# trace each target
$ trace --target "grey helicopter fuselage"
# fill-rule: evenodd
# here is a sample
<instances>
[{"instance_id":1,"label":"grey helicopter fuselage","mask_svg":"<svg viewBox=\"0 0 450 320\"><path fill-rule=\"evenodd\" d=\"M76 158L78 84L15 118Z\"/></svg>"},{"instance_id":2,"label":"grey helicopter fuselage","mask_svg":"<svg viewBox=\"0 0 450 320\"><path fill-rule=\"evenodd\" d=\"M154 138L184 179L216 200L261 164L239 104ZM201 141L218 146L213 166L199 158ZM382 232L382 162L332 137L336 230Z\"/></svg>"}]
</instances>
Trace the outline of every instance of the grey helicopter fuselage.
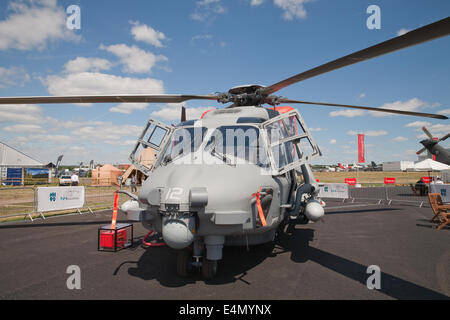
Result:
<instances>
[{"instance_id":1,"label":"grey helicopter fuselage","mask_svg":"<svg viewBox=\"0 0 450 320\"><path fill-rule=\"evenodd\" d=\"M432 139L421 140L420 142L431 154L435 156L435 160L437 161L445 164L450 165L450 152L445 148L440 145L437 141L433 141Z\"/></svg>"},{"instance_id":2,"label":"grey helicopter fuselage","mask_svg":"<svg viewBox=\"0 0 450 320\"><path fill-rule=\"evenodd\" d=\"M222 246L227 245L251 245L273 241L278 226L291 216L298 216L301 207L310 220L316 221L323 216L323 209L317 196L318 187L310 168L305 161L320 153L301 118L295 110L290 113L290 118L300 117L290 137L281 136L281 143L275 142L284 148L284 144L299 143L300 139L292 139L296 135L309 141L315 154L309 157L301 153L300 149L289 149L293 154L297 153L296 160L290 154L278 155L278 160L270 150L274 144L270 139L268 129L280 123L284 124L289 117L278 120L282 115L277 111L261 107L237 107L229 109L213 110L204 114L202 119L187 121L171 129L171 138L164 140L152 167L139 192L137 199L129 201L122 206L122 210L127 212L130 219L141 221L145 227L161 233L165 242L174 249L182 249L194 243L194 247L205 246L207 260L220 260L222 256ZM173 152L175 143L178 132L184 132L195 136L197 140L190 145L187 150ZM305 183L302 187L297 187L298 181L297 170L301 170ZM229 138L216 134L229 130L233 135ZM303 192L310 197L309 202L302 199ZM238 158L237 154L240 149L245 159ZM286 156L281 164L280 160L281 156Z\"/></svg>"}]
</instances>

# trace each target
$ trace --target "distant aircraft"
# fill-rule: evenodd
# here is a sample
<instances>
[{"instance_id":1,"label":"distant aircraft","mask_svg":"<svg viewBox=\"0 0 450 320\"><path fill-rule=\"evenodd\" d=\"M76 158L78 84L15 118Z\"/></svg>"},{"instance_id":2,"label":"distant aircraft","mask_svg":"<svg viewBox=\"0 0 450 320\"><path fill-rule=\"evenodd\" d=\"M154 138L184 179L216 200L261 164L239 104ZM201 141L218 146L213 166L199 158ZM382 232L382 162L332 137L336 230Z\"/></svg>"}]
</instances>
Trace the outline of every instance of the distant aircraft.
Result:
<instances>
[{"instance_id":1,"label":"distant aircraft","mask_svg":"<svg viewBox=\"0 0 450 320\"><path fill-rule=\"evenodd\" d=\"M422 129L429 138L419 142L425 147L415 153L418 155L427 150L433 155L433 160L449 165L450 165L450 152L439 144L439 142L444 141L450 136L450 132L441 138L433 137L430 132L425 128L427 127L422 127Z\"/></svg>"}]
</instances>

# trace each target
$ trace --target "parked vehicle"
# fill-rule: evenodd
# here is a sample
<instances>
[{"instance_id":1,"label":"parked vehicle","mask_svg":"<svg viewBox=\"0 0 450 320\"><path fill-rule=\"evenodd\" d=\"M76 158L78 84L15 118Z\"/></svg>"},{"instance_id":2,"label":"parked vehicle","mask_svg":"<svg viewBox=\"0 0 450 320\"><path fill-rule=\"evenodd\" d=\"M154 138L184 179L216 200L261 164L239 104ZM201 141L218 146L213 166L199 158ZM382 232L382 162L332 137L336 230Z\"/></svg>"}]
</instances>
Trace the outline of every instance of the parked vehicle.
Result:
<instances>
[{"instance_id":1,"label":"parked vehicle","mask_svg":"<svg viewBox=\"0 0 450 320\"><path fill-rule=\"evenodd\" d=\"M72 182L71 180L71 176L69 175L62 175L59 179L59 186L70 186Z\"/></svg>"}]
</instances>

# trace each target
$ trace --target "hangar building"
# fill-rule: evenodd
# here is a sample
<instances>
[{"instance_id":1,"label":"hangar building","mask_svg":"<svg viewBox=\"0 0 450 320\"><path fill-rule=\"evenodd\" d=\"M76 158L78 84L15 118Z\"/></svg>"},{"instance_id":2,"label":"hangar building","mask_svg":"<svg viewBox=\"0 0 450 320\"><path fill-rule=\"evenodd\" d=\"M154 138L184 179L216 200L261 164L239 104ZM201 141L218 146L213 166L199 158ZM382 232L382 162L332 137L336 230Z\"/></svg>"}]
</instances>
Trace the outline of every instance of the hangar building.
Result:
<instances>
[{"instance_id":1,"label":"hangar building","mask_svg":"<svg viewBox=\"0 0 450 320\"><path fill-rule=\"evenodd\" d=\"M31 177L33 179L37 177L41 179L50 179L50 172L46 165L39 161L12 147L0 141L0 177L1 185L24 185L26 179Z\"/></svg>"}]
</instances>

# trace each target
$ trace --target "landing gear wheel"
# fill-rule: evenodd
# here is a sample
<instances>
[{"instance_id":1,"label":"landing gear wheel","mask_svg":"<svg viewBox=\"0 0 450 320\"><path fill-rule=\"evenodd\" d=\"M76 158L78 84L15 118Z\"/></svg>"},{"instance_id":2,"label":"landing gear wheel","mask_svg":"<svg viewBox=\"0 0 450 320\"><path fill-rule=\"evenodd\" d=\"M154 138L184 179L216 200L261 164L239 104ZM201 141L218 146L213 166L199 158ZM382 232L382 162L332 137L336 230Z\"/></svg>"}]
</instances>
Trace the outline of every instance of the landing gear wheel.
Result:
<instances>
[{"instance_id":1,"label":"landing gear wheel","mask_svg":"<svg viewBox=\"0 0 450 320\"><path fill-rule=\"evenodd\" d=\"M201 270L204 278L209 280L214 278L217 274L218 266L218 261L216 260L209 260L205 258L204 257L202 264Z\"/></svg>"},{"instance_id":2,"label":"landing gear wheel","mask_svg":"<svg viewBox=\"0 0 450 320\"><path fill-rule=\"evenodd\" d=\"M306 216L302 214L302 215L299 216L298 221L299 224L306 224L310 221L309 220Z\"/></svg>"},{"instance_id":3,"label":"landing gear wheel","mask_svg":"<svg viewBox=\"0 0 450 320\"><path fill-rule=\"evenodd\" d=\"M177 255L177 274L182 277L186 277L190 275L191 274L193 270L192 259L192 254L191 250L187 249L180 250Z\"/></svg>"}]
</instances>

